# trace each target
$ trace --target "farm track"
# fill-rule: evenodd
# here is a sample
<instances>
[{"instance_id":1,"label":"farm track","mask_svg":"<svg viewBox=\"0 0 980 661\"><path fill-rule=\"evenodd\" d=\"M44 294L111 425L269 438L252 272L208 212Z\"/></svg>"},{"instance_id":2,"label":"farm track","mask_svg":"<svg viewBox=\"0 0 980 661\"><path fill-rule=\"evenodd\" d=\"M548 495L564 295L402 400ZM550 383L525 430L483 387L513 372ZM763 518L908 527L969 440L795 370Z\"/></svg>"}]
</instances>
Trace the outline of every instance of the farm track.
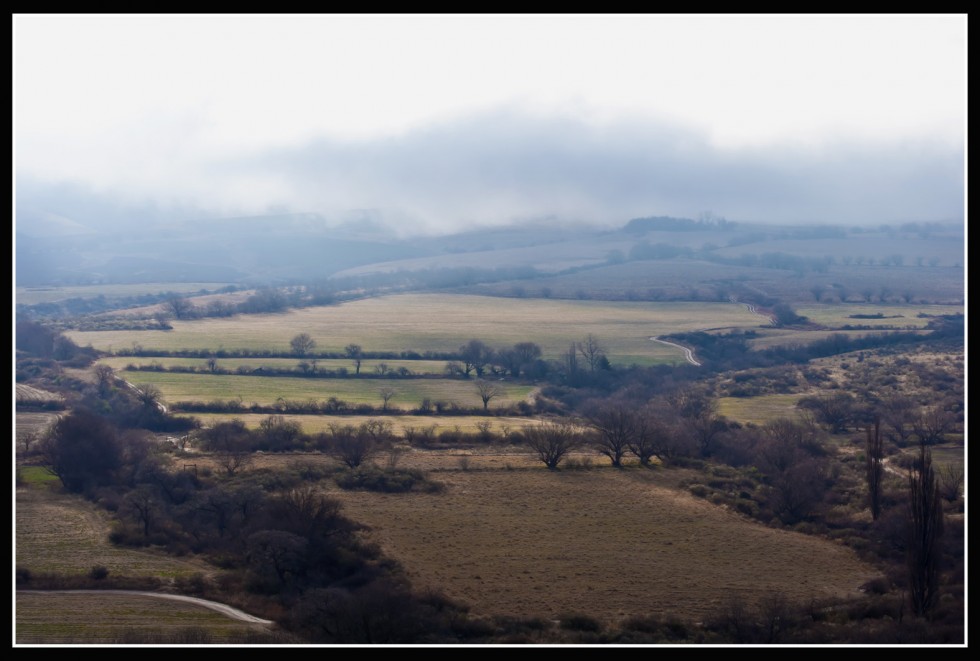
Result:
<instances>
[{"instance_id":1,"label":"farm track","mask_svg":"<svg viewBox=\"0 0 980 661\"><path fill-rule=\"evenodd\" d=\"M695 366L702 366L694 357L693 350L682 345L661 339L658 337L651 337L650 340L656 342L680 349L684 352L685 358L689 363ZM762 317L766 320L766 324L771 326L775 324L774 319L768 315L761 313L755 305L748 303L742 303L748 312L755 314ZM701 331L721 330L726 327L717 327L715 328L709 328L697 329ZM738 303L733 300L732 303Z\"/></svg>"},{"instance_id":2,"label":"farm track","mask_svg":"<svg viewBox=\"0 0 980 661\"><path fill-rule=\"evenodd\" d=\"M109 594L135 596L140 596L186 602L202 606L220 613L238 621L267 626L273 625L274 621L262 619L222 603L184 595L145 591L115 590L53 590L49 591L33 590L18 590L17 593L32 594L82 594L105 595Z\"/></svg>"}]
</instances>

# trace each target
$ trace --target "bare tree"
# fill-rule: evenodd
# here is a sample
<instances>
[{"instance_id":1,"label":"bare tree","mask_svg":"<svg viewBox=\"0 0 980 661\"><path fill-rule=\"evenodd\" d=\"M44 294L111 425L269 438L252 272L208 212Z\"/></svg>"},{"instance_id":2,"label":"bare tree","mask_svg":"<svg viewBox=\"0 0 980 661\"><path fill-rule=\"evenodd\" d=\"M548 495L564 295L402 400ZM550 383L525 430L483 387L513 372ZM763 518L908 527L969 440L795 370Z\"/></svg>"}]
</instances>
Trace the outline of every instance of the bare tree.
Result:
<instances>
[{"instance_id":1,"label":"bare tree","mask_svg":"<svg viewBox=\"0 0 980 661\"><path fill-rule=\"evenodd\" d=\"M578 351L581 355L588 366L590 372L594 372L604 364L605 352L598 339L593 334L589 334L584 341L577 344Z\"/></svg>"},{"instance_id":2,"label":"bare tree","mask_svg":"<svg viewBox=\"0 0 980 661\"><path fill-rule=\"evenodd\" d=\"M350 425L342 425L332 424L329 433L321 436L322 449L329 455L349 468L355 469L373 456L378 448L378 445L372 437L363 430L359 430Z\"/></svg>"},{"instance_id":3,"label":"bare tree","mask_svg":"<svg viewBox=\"0 0 980 661\"><path fill-rule=\"evenodd\" d=\"M315 348L316 344L315 340L308 333L299 333L290 340L290 346L294 354L300 356L304 356L310 352Z\"/></svg>"},{"instance_id":4,"label":"bare tree","mask_svg":"<svg viewBox=\"0 0 980 661\"><path fill-rule=\"evenodd\" d=\"M523 431L523 435L527 444L537 455L540 460L551 470L555 470L566 455L578 447L580 443L578 435L568 423L553 423L549 422L538 426L528 426Z\"/></svg>"},{"instance_id":5,"label":"bare tree","mask_svg":"<svg viewBox=\"0 0 980 661\"><path fill-rule=\"evenodd\" d=\"M466 344L460 347L459 352L460 359L463 365L464 375L468 377L472 371L476 372L477 376L482 376L486 365L491 359L493 355L493 350L480 340L472 339Z\"/></svg>"},{"instance_id":6,"label":"bare tree","mask_svg":"<svg viewBox=\"0 0 980 661\"><path fill-rule=\"evenodd\" d=\"M388 386L380 388L379 393L383 401L383 411L387 412L389 402L397 393L395 389Z\"/></svg>"},{"instance_id":7,"label":"bare tree","mask_svg":"<svg viewBox=\"0 0 980 661\"><path fill-rule=\"evenodd\" d=\"M873 521L877 521L881 513L882 487L884 451L881 429L881 418L876 415L873 422L873 427L868 427L867 431L866 452L866 476L868 487L870 509Z\"/></svg>"},{"instance_id":8,"label":"bare tree","mask_svg":"<svg viewBox=\"0 0 980 661\"><path fill-rule=\"evenodd\" d=\"M211 356L206 361L206 365L210 373L214 373L218 370L218 363L217 358Z\"/></svg>"},{"instance_id":9,"label":"bare tree","mask_svg":"<svg viewBox=\"0 0 980 661\"><path fill-rule=\"evenodd\" d=\"M608 457L614 467L622 467L622 460L628 451L631 443L635 442L637 427L636 416L632 407L624 402L606 401L595 404L589 408L586 417L589 424L597 433L595 445L598 452Z\"/></svg>"},{"instance_id":10,"label":"bare tree","mask_svg":"<svg viewBox=\"0 0 980 661\"><path fill-rule=\"evenodd\" d=\"M489 403L492 399L502 394L502 390L498 385L484 381L479 381L477 385L478 392L484 406L484 411L487 411Z\"/></svg>"},{"instance_id":11,"label":"bare tree","mask_svg":"<svg viewBox=\"0 0 980 661\"><path fill-rule=\"evenodd\" d=\"M177 319L184 319L192 317L196 308L187 298L177 296L173 296L165 301L164 305L165 309Z\"/></svg>"},{"instance_id":12,"label":"bare tree","mask_svg":"<svg viewBox=\"0 0 980 661\"><path fill-rule=\"evenodd\" d=\"M954 416L940 405L935 405L927 409L913 419L912 424L914 432L922 444L931 445L942 443L945 439L946 434L952 430L955 424Z\"/></svg>"},{"instance_id":13,"label":"bare tree","mask_svg":"<svg viewBox=\"0 0 980 661\"><path fill-rule=\"evenodd\" d=\"M105 364L97 364L94 369L94 373L97 381L97 385L100 396L105 397L111 390L115 380L113 367Z\"/></svg>"},{"instance_id":14,"label":"bare tree","mask_svg":"<svg viewBox=\"0 0 980 661\"><path fill-rule=\"evenodd\" d=\"M949 502L954 502L958 500L960 496L964 482L964 470L952 464L946 464L938 468L937 475L939 484L940 492L943 498Z\"/></svg>"},{"instance_id":15,"label":"bare tree","mask_svg":"<svg viewBox=\"0 0 980 661\"><path fill-rule=\"evenodd\" d=\"M141 384L136 386L136 392L137 398L145 409L151 409L157 408L162 410L163 405L160 400L162 399L162 393L156 385L152 384Z\"/></svg>"},{"instance_id":16,"label":"bare tree","mask_svg":"<svg viewBox=\"0 0 980 661\"><path fill-rule=\"evenodd\" d=\"M909 524L909 542L907 548L907 558L911 605L914 613L918 616L928 615L938 602L941 555L941 539L944 529L944 521L940 494L932 467L931 453L922 442L917 465L909 468L908 476L909 494L908 520Z\"/></svg>"},{"instance_id":17,"label":"bare tree","mask_svg":"<svg viewBox=\"0 0 980 661\"><path fill-rule=\"evenodd\" d=\"M362 362L362 357L363 351L360 345L352 343L346 346L344 350L347 358L353 361L355 368L355 374L359 375Z\"/></svg>"}]
</instances>

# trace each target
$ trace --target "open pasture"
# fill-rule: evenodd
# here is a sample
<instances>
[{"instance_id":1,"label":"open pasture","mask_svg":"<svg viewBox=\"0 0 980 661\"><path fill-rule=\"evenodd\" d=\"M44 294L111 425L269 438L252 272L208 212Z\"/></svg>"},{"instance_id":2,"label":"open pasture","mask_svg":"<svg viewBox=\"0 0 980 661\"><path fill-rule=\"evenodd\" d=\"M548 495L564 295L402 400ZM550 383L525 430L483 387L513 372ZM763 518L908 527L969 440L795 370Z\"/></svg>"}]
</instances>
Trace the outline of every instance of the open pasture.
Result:
<instances>
[{"instance_id":1,"label":"open pasture","mask_svg":"<svg viewBox=\"0 0 980 661\"><path fill-rule=\"evenodd\" d=\"M240 398L244 407L252 404L273 405L281 398L290 401L326 400L335 397L348 403L381 406L383 402L380 393L381 388L390 388L396 392L388 404L389 409L408 410L418 408L424 398L433 402L454 402L460 406L470 408L483 406L475 381L452 379L414 379L265 377L241 375L227 375L155 372L124 372L122 376L135 385L152 384L160 389L165 403L226 401ZM500 395L490 401L490 407L512 404L525 399L535 390L535 386L511 383L499 382Z\"/></svg>"},{"instance_id":2,"label":"open pasture","mask_svg":"<svg viewBox=\"0 0 980 661\"><path fill-rule=\"evenodd\" d=\"M99 350L128 349L137 344L148 350L210 349L241 349L289 352L289 340L301 331L310 334L316 342L318 350L342 352L349 343L358 343L366 351L454 351L470 339L479 339L494 347L509 347L518 342L531 341L541 345L545 358L558 358L572 344L592 334L598 338L613 364L683 362L681 351L649 341L649 337L677 332L721 327L758 328L760 317L733 303L678 302L662 303L518 299L481 296L437 294L410 294L373 298L331 306L300 309L278 314L253 315L174 322L172 331L72 331L65 333L81 346L90 345Z\"/></svg>"},{"instance_id":3,"label":"open pasture","mask_svg":"<svg viewBox=\"0 0 980 661\"><path fill-rule=\"evenodd\" d=\"M178 357L115 356L101 359L100 363L108 365L116 370L123 370L127 365L141 366L160 365L166 368L175 367L190 367L202 370L208 370L206 359ZM445 374L447 361L437 360L365 360L361 364L361 374L377 374L378 366L383 363L389 371L396 370L403 367L414 374ZM311 362L310 358L217 358L217 364L220 369L235 371L240 368L253 369L265 367L277 369L296 369L300 362ZM347 369L352 375L355 371L352 361L348 359L316 359L317 369L331 371ZM128 375L136 378L136 372Z\"/></svg>"},{"instance_id":4,"label":"open pasture","mask_svg":"<svg viewBox=\"0 0 980 661\"><path fill-rule=\"evenodd\" d=\"M740 594L751 604L778 590L792 601L805 602L811 598L856 596L860 585L877 575L874 569L858 561L853 552L829 541L763 526L671 487L672 471L607 469L550 472L543 468L530 470L450 471L433 476L449 488L442 494L385 494L334 490L350 517L371 527L367 537L401 562L416 586L436 588L470 605L476 613L552 618L569 613L585 613L610 623L635 615L654 614L701 619L716 610L733 594Z\"/></svg>"},{"instance_id":5,"label":"open pasture","mask_svg":"<svg viewBox=\"0 0 980 661\"><path fill-rule=\"evenodd\" d=\"M821 304L813 303L796 306L797 313L808 318L812 322L830 328L840 328L847 325L856 326L890 326L902 329L913 327L917 329L925 329L930 321L928 317L919 317L920 314L933 315L942 315L963 313L963 306L953 305L897 304L892 303L876 304L845 303L841 304ZM882 318L853 318L852 315L872 315L881 313Z\"/></svg>"},{"instance_id":6,"label":"open pasture","mask_svg":"<svg viewBox=\"0 0 980 661\"><path fill-rule=\"evenodd\" d=\"M796 404L805 395L797 394L773 394L750 397L722 397L718 399L718 412L726 417L744 424L749 423L760 425L782 418L796 419L798 415Z\"/></svg>"}]
</instances>

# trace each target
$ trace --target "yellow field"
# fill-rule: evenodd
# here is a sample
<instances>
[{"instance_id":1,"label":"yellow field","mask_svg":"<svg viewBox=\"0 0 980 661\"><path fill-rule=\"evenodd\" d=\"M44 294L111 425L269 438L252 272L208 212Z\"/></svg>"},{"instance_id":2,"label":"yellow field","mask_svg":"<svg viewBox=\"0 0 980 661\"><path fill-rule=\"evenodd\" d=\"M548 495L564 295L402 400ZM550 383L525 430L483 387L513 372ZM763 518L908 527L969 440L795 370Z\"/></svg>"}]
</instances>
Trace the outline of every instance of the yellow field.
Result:
<instances>
[{"instance_id":1,"label":"yellow field","mask_svg":"<svg viewBox=\"0 0 980 661\"><path fill-rule=\"evenodd\" d=\"M303 402L313 399L321 401L334 397L349 403L383 405L379 390L386 387L392 388L395 392L388 405L389 409L408 410L418 408L424 397L433 401L454 402L463 407L483 407L475 382L456 379L386 379L271 377L153 372L125 372L121 374L134 385L153 384L160 389L165 403L220 400L225 401L241 397L244 407L254 403L271 406L280 399ZM496 384L502 393L490 401L490 408L516 403L527 398L536 390L535 386L501 382Z\"/></svg>"},{"instance_id":2,"label":"yellow field","mask_svg":"<svg viewBox=\"0 0 980 661\"><path fill-rule=\"evenodd\" d=\"M456 430L466 433L474 433L479 431L477 425L483 422L489 423L491 432L499 434L504 430L518 431L525 426L539 424L535 419L515 417L447 416L395 415L379 416L344 415L340 416L311 415L282 415L285 419L299 423L304 433L311 434L328 431L331 425L359 425L370 420L381 420L391 424L394 434L403 435L406 428L412 427L418 429L435 426L436 434L448 430ZM200 420L206 426L239 418L249 429L257 429L262 421L269 417L265 414L226 414L194 413L194 417Z\"/></svg>"},{"instance_id":3,"label":"yellow field","mask_svg":"<svg viewBox=\"0 0 980 661\"><path fill-rule=\"evenodd\" d=\"M321 351L340 351L351 342L359 344L367 351L454 351L470 339L477 338L495 347L508 347L527 340L541 345L545 358L557 358L573 343L593 333L600 341L614 364L669 362L684 362L681 351L649 341L651 336L716 327L757 328L761 318L747 311L744 306L727 303L669 303L582 301L498 298L481 296L410 294L367 299L334 306L301 309L279 314L241 316L232 318L173 321L173 331L73 331L65 333L78 344L108 351L133 347L134 342L146 349L240 349L289 351L289 340L301 331L311 335Z\"/></svg>"}]
</instances>

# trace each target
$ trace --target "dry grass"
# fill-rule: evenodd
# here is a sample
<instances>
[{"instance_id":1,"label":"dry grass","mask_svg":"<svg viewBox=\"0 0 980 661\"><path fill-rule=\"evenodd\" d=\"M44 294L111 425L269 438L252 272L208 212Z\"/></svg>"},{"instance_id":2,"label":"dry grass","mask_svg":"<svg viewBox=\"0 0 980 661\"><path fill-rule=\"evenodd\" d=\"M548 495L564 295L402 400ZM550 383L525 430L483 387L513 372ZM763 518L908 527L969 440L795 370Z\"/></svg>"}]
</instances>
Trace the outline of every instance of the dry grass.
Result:
<instances>
[{"instance_id":1,"label":"dry grass","mask_svg":"<svg viewBox=\"0 0 980 661\"><path fill-rule=\"evenodd\" d=\"M752 423L761 425L776 419L783 418L795 419L798 414L796 406L797 402L806 395L800 394L774 394L751 397L726 397L718 398L718 412L727 417L742 423Z\"/></svg>"},{"instance_id":2,"label":"dry grass","mask_svg":"<svg viewBox=\"0 0 980 661\"><path fill-rule=\"evenodd\" d=\"M178 636L189 629L207 632L213 643L238 640L249 631L266 630L263 626L246 624L199 605L137 595L40 593L16 593L16 644L92 644L125 642L134 632L141 635Z\"/></svg>"},{"instance_id":3,"label":"dry grass","mask_svg":"<svg viewBox=\"0 0 980 661\"><path fill-rule=\"evenodd\" d=\"M491 432L499 434L505 430L518 431L523 427L538 423L533 419L519 417L443 416L393 415L383 416L371 416L351 415L335 416L313 415L293 415L285 414L285 419L299 423L304 433L311 434L328 431L332 425L359 425L370 420L381 420L391 424L393 433L401 435L410 427L418 429L430 427L434 427L437 434L446 430L456 430L466 433L473 433L480 431L477 425L483 422L489 423ZM265 414L224 414L196 413L192 415L207 426L236 419L241 420L249 429L257 429L262 421L270 417Z\"/></svg>"},{"instance_id":4,"label":"dry grass","mask_svg":"<svg viewBox=\"0 0 980 661\"><path fill-rule=\"evenodd\" d=\"M94 565L106 566L114 576L154 576L173 577L213 571L201 561L177 558L153 551L115 547L107 540L110 529L108 515L93 504L75 496L71 496L40 488L17 488L16 493L16 528L15 549L16 563L35 572L48 572L75 575L87 574Z\"/></svg>"},{"instance_id":5,"label":"dry grass","mask_svg":"<svg viewBox=\"0 0 980 661\"><path fill-rule=\"evenodd\" d=\"M29 433L35 433L38 437L42 437L47 430L59 418L59 414L54 412L16 412L15 417L15 441L18 443L22 442Z\"/></svg>"},{"instance_id":6,"label":"dry grass","mask_svg":"<svg viewBox=\"0 0 980 661\"><path fill-rule=\"evenodd\" d=\"M309 308L274 314L173 322L173 331L74 331L65 333L77 343L106 351L129 348L136 342L146 349L237 349L289 351L289 340L299 332L309 333L322 351L340 351L354 341L368 351L455 351L469 339L478 338L498 348L524 341L538 342L547 358L557 358L574 342L583 340L590 333L599 338L613 363L683 362L681 351L648 341L651 336L715 327L759 327L759 318L741 306L728 303L648 303L493 298L484 296L412 294L374 298L333 306Z\"/></svg>"},{"instance_id":7,"label":"dry grass","mask_svg":"<svg viewBox=\"0 0 980 661\"><path fill-rule=\"evenodd\" d=\"M398 495L336 491L349 516L372 527L369 537L404 565L416 586L437 588L471 605L476 613L553 618L565 612L583 612L608 622L648 613L700 618L716 609L733 592L743 593L750 602L774 590L801 601L815 597L856 595L859 586L877 574L874 569L858 561L852 552L833 543L795 533L767 528L671 487L672 471L624 470L560 471L535 470L457 471L439 473L435 478L448 484L448 492L438 495Z\"/></svg>"}]
</instances>

